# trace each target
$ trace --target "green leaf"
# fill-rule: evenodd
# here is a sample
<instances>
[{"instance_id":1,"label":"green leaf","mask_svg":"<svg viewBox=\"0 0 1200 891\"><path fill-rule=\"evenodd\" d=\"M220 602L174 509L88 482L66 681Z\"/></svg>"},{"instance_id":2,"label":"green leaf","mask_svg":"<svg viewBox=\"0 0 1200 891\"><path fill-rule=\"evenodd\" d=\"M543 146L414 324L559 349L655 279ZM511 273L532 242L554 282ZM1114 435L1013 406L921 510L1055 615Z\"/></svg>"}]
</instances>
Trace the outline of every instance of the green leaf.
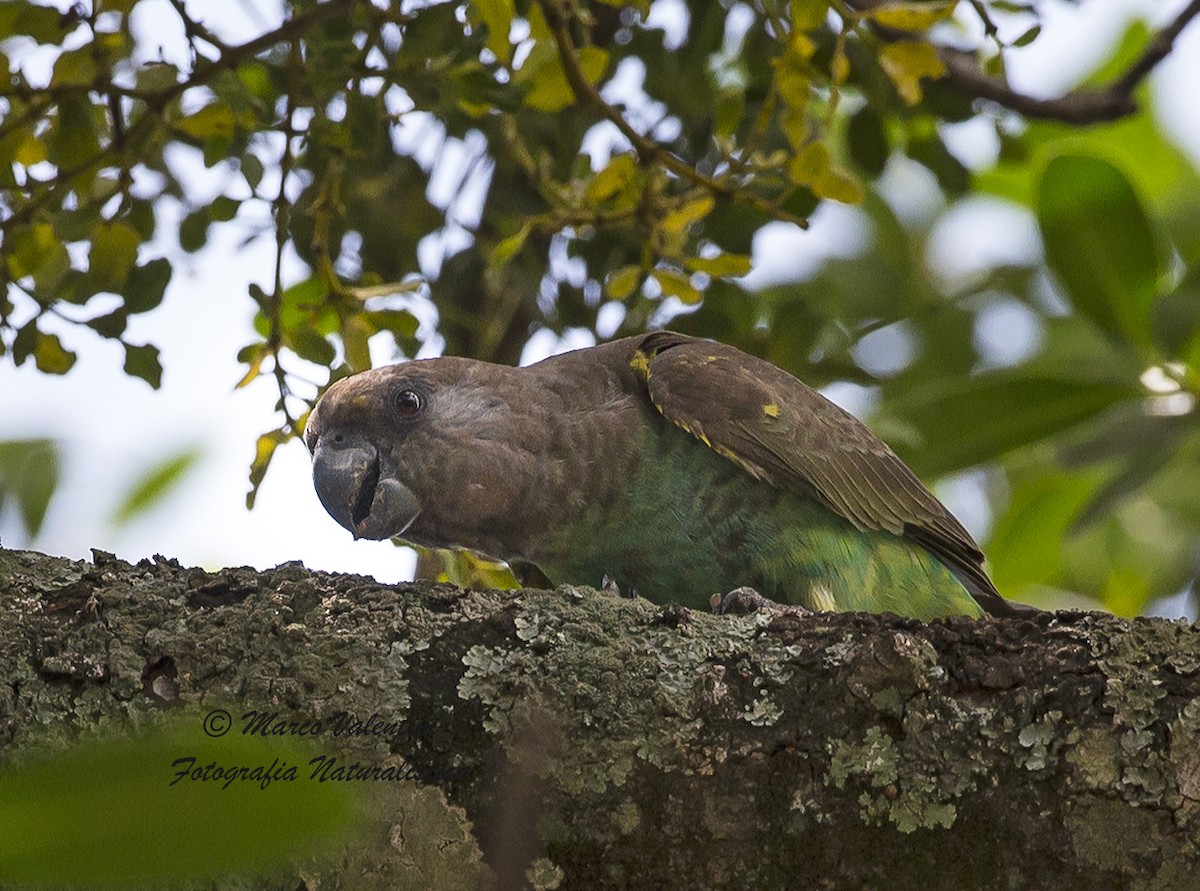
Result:
<instances>
[{"instance_id":1,"label":"green leaf","mask_svg":"<svg viewBox=\"0 0 1200 891\"><path fill-rule=\"evenodd\" d=\"M284 339L288 346L301 358L326 367L331 366L336 357L336 351L334 345L324 336L308 327L296 327L286 332Z\"/></svg>"},{"instance_id":2,"label":"green leaf","mask_svg":"<svg viewBox=\"0 0 1200 891\"><path fill-rule=\"evenodd\" d=\"M154 389L160 389L163 369L159 357L159 350L151 345L135 345L124 343L126 355L124 365L124 370L127 375L138 377L144 380Z\"/></svg>"},{"instance_id":3,"label":"green leaf","mask_svg":"<svg viewBox=\"0 0 1200 891\"><path fill-rule=\"evenodd\" d=\"M86 46L77 49L62 52L55 61L50 82L51 87L90 86L96 79L98 74L92 54L92 47Z\"/></svg>"},{"instance_id":4,"label":"green leaf","mask_svg":"<svg viewBox=\"0 0 1200 891\"><path fill-rule=\"evenodd\" d=\"M0 774L0 873L4 883L119 888L205 885L237 873L261 873L336 843L356 821L364 792L350 784L312 781L310 761L316 753L291 737L263 737L234 732L218 739L208 737L200 727L206 716L200 714L126 738L89 739L66 751L19 759ZM245 768L251 779L214 779L214 770ZM78 833L81 814L104 815L88 833ZM202 775L208 766L209 780L193 779L190 770ZM296 770L295 779L283 779L289 766ZM236 716L245 710L239 706L230 706Z\"/></svg>"},{"instance_id":5,"label":"green leaf","mask_svg":"<svg viewBox=\"0 0 1200 891\"><path fill-rule=\"evenodd\" d=\"M149 470L132 488L114 512L112 522L118 527L126 525L164 501L178 486L200 457L199 450L191 449L170 457Z\"/></svg>"},{"instance_id":6,"label":"green leaf","mask_svg":"<svg viewBox=\"0 0 1200 891\"><path fill-rule=\"evenodd\" d=\"M812 142L796 155L788 165L789 178L796 184L810 186L828 171L830 164L830 154L828 146L820 142Z\"/></svg>"},{"instance_id":7,"label":"green leaf","mask_svg":"<svg viewBox=\"0 0 1200 891\"><path fill-rule=\"evenodd\" d=\"M882 174L890 153L890 149L880 116L871 106L865 105L851 116L847 130L847 139L850 158L869 176L873 178Z\"/></svg>"},{"instance_id":8,"label":"green leaf","mask_svg":"<svg viewBox=\"0 0 1200 891\"><path fill-rule=\"evenodd\" d=\"M1011 47L1019 48L1027 46L1034 42L1041 33L1042 27L1040 24L1031 27L1023 33L1010 44Z\"/></svg>"},{"instance_id":9,"label":"green leaf","mask_svg":"<svg viewBox=\"0 0 1200 891\"><path fill-rule=\"evenodd\" d=\"M0 506L10 497L16 502L21 519L29 538L35 538L42 527L49 503L58 486L60 461L58 447L49 438L0 442Z\"/></svg>"},{"instance_id":10,"label":"green leaf","mask_svg":"<svg viewBox=\"0 0 1200 891\"><path fill-rule=\"evenodd\" d=\"M38 44L59 44L69 31L63 27L63 17L60 10L51 5L44 5L29 3L0 3L0 33L10 36L24 35L33 38Z\"/></svg>"},{"instance_id":11,"label":"green leaf","mask_svg":"<svg viewBox=\"0 0 1200 891\"><path fill-rule=\"evenodd\" d=\"M1036 206L1048 264L1062 284L1074 308L1110 335L1142 346L1151 342L1152 310L1161 269L1155 237L1141 201L1121 170L1106 160L1089 155L1060 154L1047 163L1039 185Z\"/></svg>"},{"instance_id":12,"label":"green leaf","mask_svg":"<svg viewBox=\"0 0 1200 891\"><path fill-rule=\"evenodd\" d=\"M1092 418L1121 401L1141 395L1135 382L1125 385L1110 382L1061 379L1021 367L967 378L935 382L898 397L886 405L878 430L906 460L931 477L995 460L1017 448L1036 443Z\"/></svg>"},{"instance_id":13,"label":"green leaf","mask_svg":"<svg viewBox=\"0 0 1200 891\"><path fill-rule=\"evenodd\" d=\"M991 564L991 574L998 588L1009 596L1019 597L1022 589L1033 584L1052 585L1061 583L1064 575L1063 540L1101 483L1104 474L1091 471L1076 473L1054 472L1014 484L1008 507L998 517L986 548Z\"/></svg>"},{"instance_id":14,"label":"green leaf","mask_svg":"<svg viewBox=\"0 0 1200 891\"><path fill-rule=\"evenodd\" d=\"M128 314L126 308L122 307L109 313L98 316L88 320L87 325L103 337L111 339L120 337L126 329L128 320Z\"/></svg>"},{"instance_id":15,"label":"green leaf","mask_svg":"<svg viewBox=\"0 0 1200 891\"><path fill-rule=\"evenodd\" d=\"M391 333L397 341L410 340L416 336L419 325L418 319L409 310L374 310L363 313L364 317L370 321L376 331L385 331Z\"/></svg>"},{"instance_id":16,"label":"green leaf","mask_svg":"<svg viewBox=\"0 0 1200 891\"><path fill-rule=\"evenodd\" d=\"M371 365L369 342L370 336L375 333L373 326L364 318L362 313L355 313L345 319L341 331L341 338L347 363L354 372L370 369Z\"/></svg>"}]
</instances>

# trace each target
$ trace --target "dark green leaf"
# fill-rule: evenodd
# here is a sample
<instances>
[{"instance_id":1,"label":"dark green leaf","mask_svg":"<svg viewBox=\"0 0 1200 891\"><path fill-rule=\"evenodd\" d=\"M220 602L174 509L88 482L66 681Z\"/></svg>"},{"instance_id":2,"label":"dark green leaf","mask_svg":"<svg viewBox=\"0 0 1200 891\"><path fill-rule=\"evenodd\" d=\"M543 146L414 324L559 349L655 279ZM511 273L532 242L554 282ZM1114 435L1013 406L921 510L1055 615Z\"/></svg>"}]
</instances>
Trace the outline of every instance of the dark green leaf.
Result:
<instances>
[{"instance_id":1,"label":"dark green leaf","mask_svg":"<svg viewBox=\"0 0 1200 891\"><path fill-rule=\"evenodd\" d=\"M162 368L159 358L159 352L157 348L151 345L133 345L124 343L126 356L124 364L125 373L145 380L152 388L157 389L161 386Z\"/></svg>"},{"instance_id":2,"label":"dark green leaf","mask_svg":"<svg viewBox=\"0 0 1200 891\"><path fill-rule=\"evenodd\" d=\"M164 258L156 258L136 267L130 272L124 291L125 303L124 308L127 313L132 314L146 312L158 306L161 302L172 274L171 262Z\"/></svg>"},{"instance_id":3,"label":"dark green leaf","mask_svg":"<svg viewBox=\"0 0 1200 891\"><path fill-rule=\"evenodd\" d=\"M71 95L61 102L57 119L53 123L45 141L50 162L60 167L70 169L77 168L98 158L100 145L93 114L93 109L89 102L81 96Z\"/></svg>"},{"instance_id":4,"label":"dark green leaf","mask_svg":"<svg viewBox=\"0 0 1200 891\"><path fill-rule=\"evenodd\" d=\"M890 153L890 148L888 144L882 121L874 109L868 105L855 113L849 121L847 137L850 156L863 172L872 177L877 177L882 173Z\"/></svg>"},{"instance_id":5,"label":"dark green leaf","mask_svg":"<svg viewBox=\"0 0 1200 891\"><path fill-rule=\"evenodd\" d=\"M118 338L125 332L128 319L127 312L123 307L108 313L88 320L87 325L105 338Z\"/></svg>"}]
</instances>

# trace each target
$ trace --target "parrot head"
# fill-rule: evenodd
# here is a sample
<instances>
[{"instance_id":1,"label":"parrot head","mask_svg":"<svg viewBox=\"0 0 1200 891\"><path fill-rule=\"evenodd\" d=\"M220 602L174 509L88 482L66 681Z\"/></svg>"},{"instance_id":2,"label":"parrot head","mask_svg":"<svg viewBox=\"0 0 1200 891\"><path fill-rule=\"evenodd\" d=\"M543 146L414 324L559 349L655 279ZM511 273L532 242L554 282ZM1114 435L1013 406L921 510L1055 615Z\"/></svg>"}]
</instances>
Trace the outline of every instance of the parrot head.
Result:
<instances>
[{"instance_id":1,"label":"parrot head","mask_svg":"<svg viewBox=\"0 0 1200 891\"><path fill-rule=\"evenodd\" d=\"M439 546L445 541L470 541L472 529L461 527L502 508L506 493L486 458L487 444L503 440L503 425L509 411L501 389L479 385L477 363L461 359L443 358L408 362L368 371L338 381L323 395L307 421L304 438L311 455L315 490L326 511L357 538L382 539L399 536L418 543ZM456 510L467 499L472 510Z\"/></svg>"}]
</instances>

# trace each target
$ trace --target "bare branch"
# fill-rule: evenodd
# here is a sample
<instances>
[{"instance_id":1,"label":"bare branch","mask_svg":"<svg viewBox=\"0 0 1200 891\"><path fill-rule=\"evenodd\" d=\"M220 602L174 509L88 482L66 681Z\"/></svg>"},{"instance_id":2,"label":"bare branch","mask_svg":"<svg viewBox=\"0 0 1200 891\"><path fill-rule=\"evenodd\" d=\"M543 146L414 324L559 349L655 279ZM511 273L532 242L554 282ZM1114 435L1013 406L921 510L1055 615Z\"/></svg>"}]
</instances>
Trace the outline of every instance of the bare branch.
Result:
<instances>
[{"instance_id":1,"label":"bare branch","mask_svg":"<svg viewBox=\"0 0 1200 891\"><path fill-rule=\"evenodd\" d=\"M949 48L939 48L939 54L946 69L945 81L971 96L994 102L1030 118L1053 120L1076 125L1084 125L1112 121L1135 113L1139 109L1133 93L1146 76L1172 51L1175 41L1183 30L1200 12L1200 0L1192 0L1167 27L1156 34L1144 51L1121 76L1104 88L1074 90L1059 97L1039 98L1018 92L1002 80L988 76L980 70L973 54Z\"/></svg>"}]
</instances>

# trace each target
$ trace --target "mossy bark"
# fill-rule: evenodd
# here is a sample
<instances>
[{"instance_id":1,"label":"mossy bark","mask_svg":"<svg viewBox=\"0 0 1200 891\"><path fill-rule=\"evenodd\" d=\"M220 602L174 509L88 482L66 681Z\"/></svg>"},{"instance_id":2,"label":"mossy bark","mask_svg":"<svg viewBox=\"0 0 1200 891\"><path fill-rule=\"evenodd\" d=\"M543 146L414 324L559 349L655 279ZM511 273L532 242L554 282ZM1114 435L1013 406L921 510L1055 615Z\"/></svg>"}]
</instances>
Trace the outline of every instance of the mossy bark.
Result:
<instances>
[{"instance_id":1,"label":"mossy bark","mask_svg":"<svg viewBox=\"0 0 1200 891\"><path fill-rule=\"evenodd\" d=\"M719 617L583 589L471 591L429 584L381 585L366 577L309 572L297 563L262 572L241 568L207 572L164 560L130 565L99 552L93 564L0 549L0 738L6 753L99 724L146 723L164 714L232 702L302 721L345 711L398 723L395 732L346 745L402 758L416 778L381 803L374 824L333 863L301 865L270 887L668 887L950 889L1183 889L1200 887L1200 634L1186 623L1072 612L1009 620L954 619L926 624L893 616L834 614Z\"/></svg>"}]
</instances>

